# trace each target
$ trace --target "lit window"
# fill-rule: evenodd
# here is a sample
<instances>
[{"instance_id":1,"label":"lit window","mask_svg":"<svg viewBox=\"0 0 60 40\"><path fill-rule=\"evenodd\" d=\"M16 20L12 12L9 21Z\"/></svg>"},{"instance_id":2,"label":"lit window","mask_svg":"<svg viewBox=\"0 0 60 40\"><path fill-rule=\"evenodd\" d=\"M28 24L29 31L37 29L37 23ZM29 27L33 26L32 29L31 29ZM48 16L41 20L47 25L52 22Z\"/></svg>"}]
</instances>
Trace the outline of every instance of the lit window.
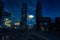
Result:
<instances>
[{"instance_id":1,"label":"lit window","mask_svg":"<svg viewBox=\"0 0 60 40\"><path fill-rule=\"evenodd\" d=\"M4 21L9 20L8 18L5 18Z\"/></svg>"},{"instance_id":2,"label":"lit window","mask_svg":"<svg viewBox=\"0 0 60 40\"><path fill-rule=\"evenodd\" d=\"M17 27L14 28L17 29Z\"/></svg>"},{"instance_id":3,"label":"lit window","mask_svg":"<svg viewBox=\"0 0 60 40\"><path fill-rule=\"evenodd\" d=\"M15 22L15 23L13 24L17 26L21 24L19 22Z\"/></svg>"}]
</instances>

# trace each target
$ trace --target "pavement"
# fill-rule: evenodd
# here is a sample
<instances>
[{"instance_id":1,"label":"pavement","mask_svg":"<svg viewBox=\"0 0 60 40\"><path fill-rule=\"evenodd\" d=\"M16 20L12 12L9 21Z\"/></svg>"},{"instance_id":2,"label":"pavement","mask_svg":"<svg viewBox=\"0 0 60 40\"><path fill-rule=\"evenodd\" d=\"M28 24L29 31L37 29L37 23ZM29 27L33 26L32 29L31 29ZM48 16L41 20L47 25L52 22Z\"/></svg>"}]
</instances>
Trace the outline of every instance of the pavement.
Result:
<instances>
[{"instance_id":1,"label":"pavement","mask_svg":"<svg viewBox=\"0 0 60 40\"><path fill-rule=\"evenodd\" d=\"M7 33L6 31L5 33L6 29L3 33L0 29L0 40L59 40L59 38L60 40L59 35L57 35L52 32L53 33L49 32L43 31L45 32L41 31L29 30L18 30L12 29L14 30L7 30ZM2 33L1 34L1 32L2 32Z\"/></svg>"}]
</instances>

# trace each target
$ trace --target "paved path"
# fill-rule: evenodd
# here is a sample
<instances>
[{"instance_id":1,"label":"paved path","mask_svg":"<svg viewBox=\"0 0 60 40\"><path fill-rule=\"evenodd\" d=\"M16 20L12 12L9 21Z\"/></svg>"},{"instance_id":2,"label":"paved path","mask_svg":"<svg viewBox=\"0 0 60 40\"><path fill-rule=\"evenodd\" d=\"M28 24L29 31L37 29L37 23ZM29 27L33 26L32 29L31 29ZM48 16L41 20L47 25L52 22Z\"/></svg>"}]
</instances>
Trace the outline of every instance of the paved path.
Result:
<instances>
[{"instance_id":1,"label":"paved path","mask_svg":"<svg viewBox=\"0 0 60 40\"><path fill-rule=\"evenodd\" d=\"M4 33L3 32L1 33L1 31L0 31L0 40L5 40L6 39L6 40L60 40L59 38L59 36L56 35L56 34L53 35L53 33L48 33L48 32L34 31L34 30L13 30L13 31L7 31L7 32L4 32ZM3 34L2 33L3 33Z\"/></svg>"}]
</instances>

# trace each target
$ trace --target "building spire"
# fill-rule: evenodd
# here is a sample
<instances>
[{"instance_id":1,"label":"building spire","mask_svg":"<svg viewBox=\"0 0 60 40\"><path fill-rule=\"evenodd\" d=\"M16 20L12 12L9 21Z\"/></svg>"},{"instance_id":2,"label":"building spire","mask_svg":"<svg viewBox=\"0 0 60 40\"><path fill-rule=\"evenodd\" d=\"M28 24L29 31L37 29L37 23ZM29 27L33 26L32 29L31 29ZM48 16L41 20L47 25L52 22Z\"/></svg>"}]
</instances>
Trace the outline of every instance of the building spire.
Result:
<instances>
[{"instance_id":1,"label":"building spire","mask_svg":"<svg viewBox=\"0 0 60 40\"><path fill-rule=\"evenodd\" d=\"M38 2L36 8L36 16L42 17L42 9L41 0L38 0Z\"/></svg>"}]
</instances>

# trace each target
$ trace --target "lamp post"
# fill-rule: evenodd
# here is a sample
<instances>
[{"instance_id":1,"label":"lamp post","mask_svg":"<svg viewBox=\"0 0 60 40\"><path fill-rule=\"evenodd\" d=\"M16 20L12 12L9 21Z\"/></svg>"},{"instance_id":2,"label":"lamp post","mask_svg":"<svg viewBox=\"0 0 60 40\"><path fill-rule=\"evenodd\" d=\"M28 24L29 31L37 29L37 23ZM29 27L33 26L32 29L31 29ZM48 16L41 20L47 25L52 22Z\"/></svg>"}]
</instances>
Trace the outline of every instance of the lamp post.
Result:
<instances>
[{"instance_id":1,"label":"lamp post","mask_svg":"<svg viewBox=\"0 0 60 40\"><path fill-rule=\"evenodd\" d=\"M30 21L29 27L30 26L29 28L33 27L32 22L33 17L34 19L34 15L30 15L27 17L31 20Z\"/></svg>"}]
</instances>

